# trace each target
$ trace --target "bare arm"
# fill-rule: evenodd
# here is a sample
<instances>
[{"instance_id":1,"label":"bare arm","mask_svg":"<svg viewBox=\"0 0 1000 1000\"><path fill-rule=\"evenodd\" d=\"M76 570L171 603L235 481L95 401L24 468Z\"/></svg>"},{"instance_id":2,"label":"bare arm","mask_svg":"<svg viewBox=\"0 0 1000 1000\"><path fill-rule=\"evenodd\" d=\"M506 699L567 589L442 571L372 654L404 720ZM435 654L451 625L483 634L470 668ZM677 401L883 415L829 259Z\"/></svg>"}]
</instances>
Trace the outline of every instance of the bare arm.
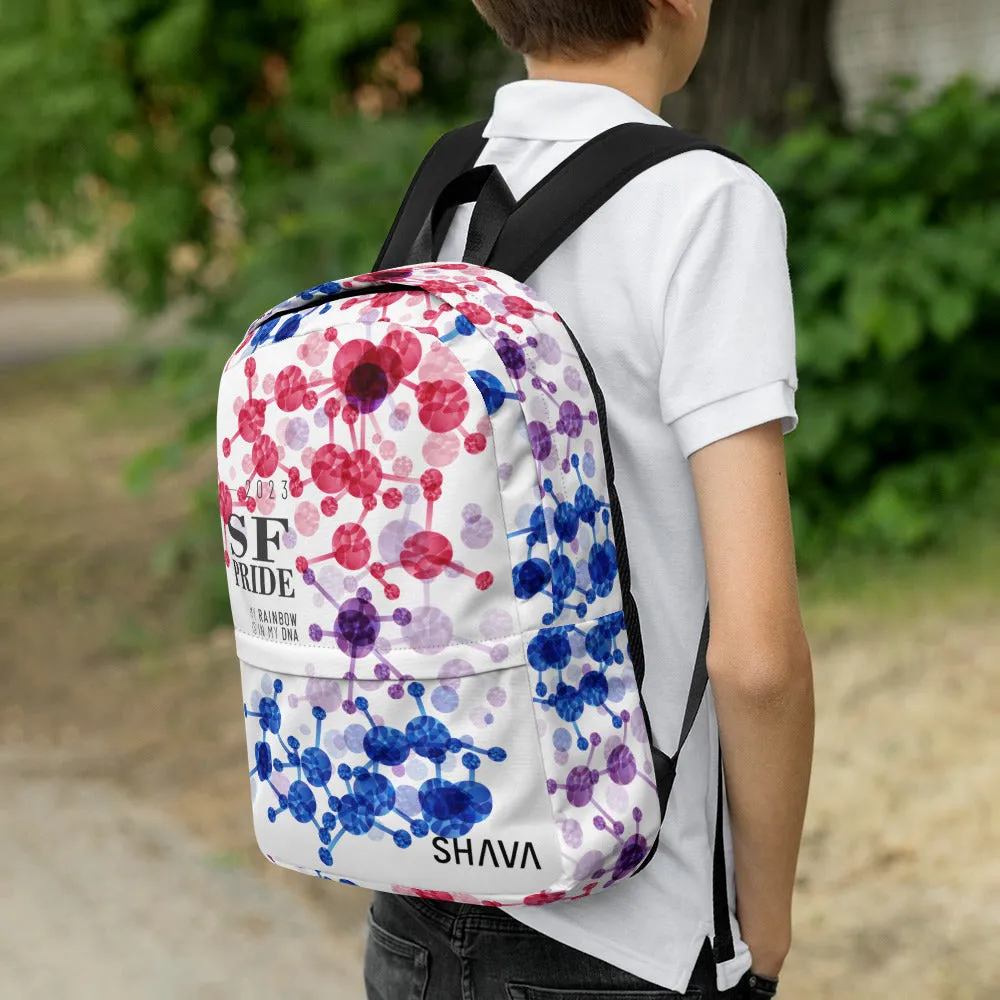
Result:
<instances>
[{"instance_id":1,"label":"bare arm","mask_svg":"<svg viewBox=\"0 0 1000 1000\"><path fill-rule=\"evenodd\" d=\"M743 935L751 950L754 970L764 975L777 975L791 943L791 904L812 760L814 713L811 660L799 607L783 442L779 423L770 423L714 443L692 455L691 464L703 534L712 619L708 666L719 719L733 836L738 914Z\"/></svg>"}]
</instances>

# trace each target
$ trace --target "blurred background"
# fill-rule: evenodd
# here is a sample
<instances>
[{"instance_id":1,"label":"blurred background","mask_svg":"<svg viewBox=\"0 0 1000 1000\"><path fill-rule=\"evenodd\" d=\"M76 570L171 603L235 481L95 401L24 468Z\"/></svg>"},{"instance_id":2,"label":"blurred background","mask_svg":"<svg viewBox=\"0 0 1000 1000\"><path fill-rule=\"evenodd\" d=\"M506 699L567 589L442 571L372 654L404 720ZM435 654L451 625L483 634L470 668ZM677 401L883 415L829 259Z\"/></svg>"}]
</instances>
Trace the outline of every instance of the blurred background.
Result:
<instances>
[{"instance_id":1,"label":"blurred background","mask_svg":"<svg viewBox=\"0 0 1000 1000\"><path fill-rule=\"evenodd\" d=\"M360 1000L366 894L273 869L255 851L250 824L240 695L219 546L213 465L215 391L223 361L255 315L302 288L369 268L417 162L443 129L488 113L494 87L521 74L519 62L500 49L466 0L9 0L0 4L0 467L4 468L0 545L0 989L3 1000L286 996ZM995 0L716 0L709 51L689 87L665 106L667 120L736 146L774 187L786 208L799 329L801 427L787 442L805 609L815 651L819 716L816 767L799 880L795 947L782 983L788 1000L900 997L976 1000L1000 996L1000 570L1000 11Z\"/></svg>"}]
</instances>

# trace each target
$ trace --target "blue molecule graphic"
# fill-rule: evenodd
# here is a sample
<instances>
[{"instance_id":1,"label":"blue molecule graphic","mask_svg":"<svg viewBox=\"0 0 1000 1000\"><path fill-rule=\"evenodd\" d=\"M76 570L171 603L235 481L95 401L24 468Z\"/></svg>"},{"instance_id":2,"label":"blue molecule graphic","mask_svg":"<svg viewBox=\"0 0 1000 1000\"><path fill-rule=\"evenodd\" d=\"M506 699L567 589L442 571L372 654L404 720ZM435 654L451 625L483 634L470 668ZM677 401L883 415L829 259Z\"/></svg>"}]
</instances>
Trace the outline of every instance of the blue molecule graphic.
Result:
<instances>
[{"instance_id":1,"label":"blue molecule graphic","mask_svg":"<svg viewBox=\"0 0 1000 1000\"><path fill-rule=\"evenodd\" d=\"M493 374L484 370L471 370L469 374L483 397L487 412L491 416L498 411L507 399L517 400L519 395L515 392L510 392L505 389L502 382Z\"/></svg>"},{"instance_id":2,"label":"blue molecule graphic","mask_svg":"<svg viewBox=\"0 0 1000 1000\"><path fill-rule=\"evenodd\" d=\"M288 317L274 335L274 342L277 343L289 339L294 336L298 330L302 320L302 314L296 314Z\"/></svg>"},{"instance_id":3,"label":"blue molecule graphic","mask_svg":"<svg viewBox=\"0 0 1000 1000\"><path fill-rule=\"evenodd\" d=\"M327 753L318 747L309 747L300 755L299 759L303 774L309 785L320 788L325 787L332 777L332 763Z\"/></svg>"},{"instance_id":4,"label":"blue molecule graphic","mask_svg":"<svg viewBox=\"0 0 1000 1000\"><path fill-rule=\"evenodd\" d=\"M599 599L611 595L618 575L617 552L610 534L610 504L598 499L592 487L583 482L578 455L567 466L575 471L579 484L571 501L557 495L552 478L545 478L542 484L542 502L532 510L528 526L508 533L509 541L523 536L527 549L527 557L513 568L514 595L521 600L529 600L543 593L551 600L551 609L542 615L542 624L553 625L566 613L582 620L590 615L592 605ZM575 564L568 551L575 557L583 554L586 558ZM547 558L533 551L541 546ZM598 536L598 522L604 533L603 539ZM549 522L555 537L550 539Z\"/></svg>"},{"instance_id":5,"label":"blue molecule graphic","mask_svg":"<svg viewBox=\"0 0 1000 1000\"><path fill-rule=\"evenodd\" d=\"M576 688L570 685L560 684L556 694L550 696L549 701L555 708L560 718L567 722L574 723L584 714L584 699Z\"/></svg>"},{"instance_id":6,"label":"blue molecule graphic","mask_svg":"<svg viewBox=\"0 0 1000 1000\"><path fill-rule=\"evenodd\" d=\"M588 558L588 569L595 592L600 597L605 597L610 594L618 571L616 551L614 546L610 539L592 546Z\"/></svg>"},{"instance_id":7,"label":"blue molecule graphic","mask_svg":"<svg viewBox=\"0 0 1000 1000\"><path fill-rule=\"evenodd\" d=\"M256 713L246 713L250 716L259 717L261 729L276 735L281 729L281 713L275 700L267 696L261 699Z\"/></svg>"},{"instance_id":8,"label":"blue molecule graphic","mask_svg":"<svg viewBox=\"0 0 1000 1000\"><path fill-rule=\"evenodd\" d=\"M434 777L425 782L420 789L420 801L424 816L428 819L431 831L437 835L450 838L464 836L479 822L487 818L492 811L492 798L488 789L472 780L455 783Z\"/></svg>"},{"instance_id":9,"label":"blue molecule graphic","mask_svg":"<svg viewBox=\"0 0 1000 1000\"><path fill-rule=\"evenodd\" d=\"M253 773L262 781L266 781L270 778L273 768L272 756L269 744L263 741L256 742L254 754L256 767Z\"/></svg>"},{"instance_id":10,"label":"blue molecule graphic","mask_svg":"<svg viewBox=\"0 0 1000 1000\"><path fill-rule=\"evenodd\" d=\"M406 732L406 739L417 755L438 763L443 762L447 755L452 737L447 727L437 719L423 714L407 723Z\"/></svg>"},{"instance_id":11,"label":"blue molecule graphic","mask_svg":"<svg viewBox=\"0 0 1000 1000\"><path fill-rule=\"evenodd\" d=\"M584 675L579 686L579 692L582 699L585 703L594 706L601 706L607 701L609 690L609 684L604 674L598 671L593 671Z\"/></svg>"},{"instance_id":12,"label":"blue molecule graphic","mask_svg":"<svg viewBox=\"0 0 1000 1000\"><path fill-rule=\"evenodd\" d=\"M615 641L624 629L624 615L620 612L602 618L586 635L586 651L588 656L597 663L603 665L609 665L613 662L622 662L618 657L620 653L615 646Z\"/></svg>"},{"instance_id":13,"label":"blue molecule graphic","mask_svg":"<svg viewBox=\"0 0 1000 1000\"><path fill-rule=\"evenodd\" d=\"M269 340L272 333L279 322L279 318L275 317L262 323L255 332L250 342L252 350L255 350L261 346Z\"/></svg>"},{"instance_id":14,"label":"blue molecule graphic","mask_svg":"<svg viewBox=\"0 0 1000 1000\"><path fill-rule=\"evenodd\" d=\"M574 500L574 506L578 517L589 525L593 526L597 515L602 505L597 499L591 487L582 483L577 489Z\"/></svg>"},{"instance_id":15,"label":"blue molecule graphic","mask_svg":"<svg viewBox=\"0 0 1000 1000\"><path fill-rule=\"evenodd\" d=\"M298 298L305 302L311 301L313 298L337 294L342 290L342 286L338 282L332 281L314 287L301 293Z\"/></svg>"},{"instance_id":16,"label":"blue molecule graphic","mask_svg":"<svg viewBox=\"0 0 1000 1000\"><path fill-rule=\"evenodd\" d=\"M527 650L528 660L531 666L541 674L550 669L561 671L570 663L572 652L566 628L543 628L530 640Z\"/></svg>"},{"instance_id":17,"label":"blue molecule graphic","mask_svg":"<svg viewBox=\"0 0 1000 1000\"><path fill-rule=\"evenodd\" d=\"M339 808L337 814L342 830L350 834L358 836L366 834L376 825L374 811L368 803L352 795L346 795L340 801Z\"/></svg>"},{"instance_id":18,"label":"blue molecule graphic","mask_svg":"<svg viewBox=\"0 0 1000 1000\"><path fill-rule=\"evenodd\" d=\"M396 803L396 792L390 781L383 774L373 774L364 772L356 777L354 788L354 793L357 798L369 806L375 816L382 816L391 813Z\"/></svg>"},{"instance_id":19,"label":"blue molecule graphic","mask_svg":"<svg viewBox=\"0 0 1000 1000\"><path fill-rule=\"evenodd\" d=\"M532 558L515 566L513 573L514 593L520 600L527 600L542 592L551 580L551 571L549 565L543 560L536 558Z\"/></svg>"},{"instance_id":20,"label":"blue molecule graphic","mask_svg":"<svg viewBox=\"0 0 1000 1000\"><path fill-rule=\"evenodd\" d=\"M615 612L588 624L542 628L530 641L527 648L528 663L538 673L534 701L547 710L554 709L559 718L574 728L576 746L585 751L590 744L580 727L581 719L590 707L607 715L614 729L621 728L622 720L612 708L612 702L621 700L624 685L618 676L608 677L608 669L625 661L616 646L625 629L623 613ZM574 647L594 662L584 667L583 675L575 686L566 682L564 672L572 665ZM567 752L574 743L574 733L560 726L552 735L555 750Z\"/></svg>"},{"instance_id":21,"label":"blue molecule graphic","mask_svg":"<svg viewBox=\"0 0 1000 1000\"><path fill-rule=\"evenodd\" d=\"M411 746L407 735L396 729L383 726L374 726L365 734L363 742L364 751L373 762L388 766L395 766L403 763L409 757Z\"/></svg>"},{"instance_id":22,"label":"blue molecule graphic","mask_svg":"<svg viewBox=\"0 0 1000 1000\"><path fill-rule=\"evenodd\" d=\"M562 502L556 508L554 518L554 525L557 537L563 542L572 542L576 537L579 529L580 519L577 509L572 503Z\"/></svg>"},{"instance_id":23,"label":"blue molecule graphic","mask_svg":"<svg viewBox=\"0 0 1000 1000\"><path fill-rule=\"evenodd\" d=\"M300 823L307 823L312 821L317 808L316 798L311 788L304 782L300 780L292 783L287 793L287 809L295 820Z\"/></svg>"},{"instance_id":24,"label":"blue molecule graphic","mask_svg":"<svg viewBox=\"0 0 1000 1000\"><path fill-rule=\"evenodd\" d=\"M547 544L548 532L548 528L545 515L545 508L539 504L533 511L529 520L529 525L528 542L529 546Z\"/></svg>"}]
</instances>

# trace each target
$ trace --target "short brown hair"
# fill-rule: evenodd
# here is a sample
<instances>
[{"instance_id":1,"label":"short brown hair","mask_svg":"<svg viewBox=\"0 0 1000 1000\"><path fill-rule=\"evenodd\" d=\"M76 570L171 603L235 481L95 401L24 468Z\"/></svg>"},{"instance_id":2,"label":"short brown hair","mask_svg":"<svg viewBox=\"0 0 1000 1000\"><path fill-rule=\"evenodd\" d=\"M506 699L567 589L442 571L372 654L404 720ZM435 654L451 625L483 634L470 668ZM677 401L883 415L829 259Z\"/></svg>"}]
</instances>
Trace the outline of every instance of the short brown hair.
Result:
<instances>
[{"instance_id":1,"label":"short brown hair","mask_svg":"<svg viewBox=\"0 0 1000 1000\"><path fill-rule=\"evenodd\" d=\"M647 0L474 0L477 9L507 47L524 55L578 57L592 56L633 43L641 43L646 40L650 27L649 6Z\"/></svg>"}]
</instances>

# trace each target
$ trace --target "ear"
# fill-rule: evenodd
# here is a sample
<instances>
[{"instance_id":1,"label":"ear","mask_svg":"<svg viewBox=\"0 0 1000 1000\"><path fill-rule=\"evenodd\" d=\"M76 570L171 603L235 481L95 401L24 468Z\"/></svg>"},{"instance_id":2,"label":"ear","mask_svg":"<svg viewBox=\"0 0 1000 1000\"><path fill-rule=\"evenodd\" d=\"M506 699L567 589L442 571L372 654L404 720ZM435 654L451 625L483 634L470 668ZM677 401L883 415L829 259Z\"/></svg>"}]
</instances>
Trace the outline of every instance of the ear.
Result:
<instances>
[{"instance_id":1,"label":"ear","mask_svg":"<svg viewBox=\"0 0 1000 1000\"><path fill-rule=\"evenodd\" d=\"M685 20L692 20L697 18L697 10L693 0L646 0L654 12L660 15L673 15L678 16Z\"/></svg>"}]
</instances>

